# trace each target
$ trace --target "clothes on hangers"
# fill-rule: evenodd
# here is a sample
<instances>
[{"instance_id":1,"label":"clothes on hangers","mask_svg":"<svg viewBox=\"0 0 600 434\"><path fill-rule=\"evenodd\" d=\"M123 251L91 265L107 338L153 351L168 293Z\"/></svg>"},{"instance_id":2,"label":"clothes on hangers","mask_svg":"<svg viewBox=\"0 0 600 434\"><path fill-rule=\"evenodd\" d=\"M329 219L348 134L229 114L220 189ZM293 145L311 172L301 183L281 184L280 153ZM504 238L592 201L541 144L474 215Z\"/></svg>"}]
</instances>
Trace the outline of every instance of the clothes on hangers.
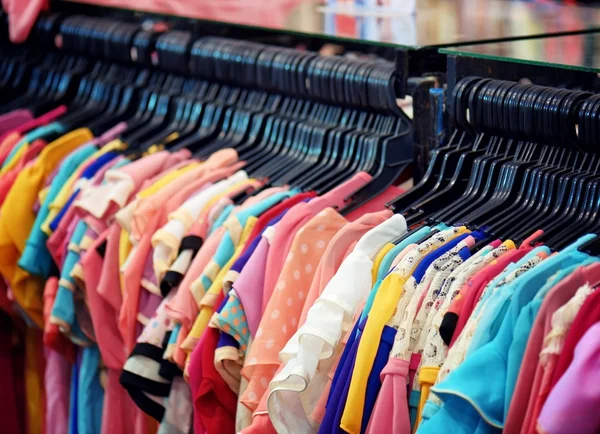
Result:
<instances>
[{"instance_id":1,"label":"clothes on hangers","mask_svg":"<svg viewBox=\"0 0 600 434\"><path fill-rule=\"evenodd\" d=\"M14 262L3 266L18 304L35 319L35 310L19 303L20 297L36 307L35 291L20 289L25 281L44 282L44 340L54 351L46 357L46 382L60 382L45 418L53 429L95 433L144 432L151 426L145 414L159 422L159 432L262 432L377 432L390 426L393 432L434 432L451 422L464 432L473 429L492 430L518 423L530 433L546 418L545 406L557 406L551 381L560 365L560 344L555 337L577 321L577 312L595 292L595 259L575 249L589 237L551 257L547 248L496 240L476 251L470 251L486 234L444 225L416 227L395 246L393 242L408 231L404 218L386 210L343 216L336 211L346 196L371 179L362 173L320 197L284 186L261 189L262 181L248 177L232 148L218 151L204 161L192 160L188 151L158 151L133 161L119 154L125 145L108 134L96 140L84 130L14 155L21 170L12 183L0 216L8 224L17 192L25 197L28 183L36 182L26 215L30 215L27 234L14 241ZM479 373L490 368L507 373L477 396ZM491 345L506 350L508 365L497 365ZM64 152L50 161L46 154L62 145ZM231 198L258 189L237 205ZM43 386L30 380L29 397ZM39 176L25 179L28 168ZM0 178L11 179L13 168Z\"/></svg>"},{"instance_id":2,"label":"clothes on hangers","mask_svg":"<svg viewBox=\"0 0 600 434\"><path fill-rule=\"evenodd\" d=\"M322 196L286 186L261 189L265 181L248 177L234 149L219 150L203 161L191 158L189 151L155 151L134 160L123 156L124 142L113 139L127 127L121 123L95 139L87 128L69 132L58 122L40 125L6 128L7 138L14 137L6 152L0 181L7 191L0 217L6 231L2 275L9 284L5 291L9 304L13 299L20 311L44 330L44 341L49 348L44 369L32 335L26 356L31 375L25 388L28 401L27 421L34 417L47 424L32 423L30 432L143 433L153 429L146 413L159 423L159 432L189 432L193 424L198 432L216 432L257 427L261 419L238 417L238 404L267 409L268 382L279 371L278 353L300 325L308 321L310 307L317 302L343 262L364 254L368 259L405 230L404 219L379 206L402 191L393 186L345 218L335 210L344 207L346 198L371 180L371 176L361 172ZM45 398L41 374L57 389ZM372 270L368 264L368 278L359 297L371 286ZM238 204L232 200L243 192L248 196ZM48 143L43 138L58 134L64 135ZM18 216L19 228L13 230L8 227ZM37 416L45 407L46 417Z\"/></svg>"}]
</instances>

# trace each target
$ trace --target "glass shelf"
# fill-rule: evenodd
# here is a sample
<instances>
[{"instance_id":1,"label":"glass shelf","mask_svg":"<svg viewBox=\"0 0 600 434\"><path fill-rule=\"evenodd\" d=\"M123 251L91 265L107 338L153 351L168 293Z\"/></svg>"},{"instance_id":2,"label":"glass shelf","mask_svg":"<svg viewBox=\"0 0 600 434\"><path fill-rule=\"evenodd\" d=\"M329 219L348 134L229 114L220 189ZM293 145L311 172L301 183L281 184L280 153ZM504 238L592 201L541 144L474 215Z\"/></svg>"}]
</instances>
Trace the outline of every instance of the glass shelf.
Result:
<instances>
[{"instance_id":1,"label":"glass shelf","mask_svg":"<svg viewBox=\"0 0 600 434\"><path fill-rule=\"evenodd\" d=\"M600 32L583 34L504 42L493 44L486 44L440 49L441 53L452 55L535 65L549 66L588 72L600 73Z\"/></svg>"},{"instance_id":2,"label":"glass shelf","mask_svg":"<svg viewBox=\"0 0 600 434\"><path fill-rule=\"evenodd\" d=\"M365 7L355 6L355 1L330 1L326 3L318 3L312 0L171 0L167 2L154 0L78 0L82 3L144 11L253 27L280 32L293 33L325 38L332 42L339 39L415 49L443 47L556 34L579 32L591 29L600 29L600 9L580 6L569 6L546 2L532 2L516 0L416 0L416 10L414 14L407 14L392 7ZM410 0L383 0L389 2L405 2Z\"/></svg>"}]
</instances>

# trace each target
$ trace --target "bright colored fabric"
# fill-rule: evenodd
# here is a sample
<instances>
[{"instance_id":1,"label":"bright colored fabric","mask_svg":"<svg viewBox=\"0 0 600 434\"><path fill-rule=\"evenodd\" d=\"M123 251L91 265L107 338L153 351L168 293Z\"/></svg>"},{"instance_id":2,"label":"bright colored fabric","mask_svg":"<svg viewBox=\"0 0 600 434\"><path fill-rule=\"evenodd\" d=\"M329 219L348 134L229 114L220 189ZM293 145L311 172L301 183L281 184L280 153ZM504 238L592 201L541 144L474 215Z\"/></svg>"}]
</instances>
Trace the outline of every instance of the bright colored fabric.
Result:
<instances>
[{"instance_id":1,"label":"bright colored fabric","mask_svg":"<svg viewBox=\"0 0 600 434\"><path fill-rule=\"evenodd\" d=\"M332 208L327 208L309 221L296 233L288 257L292 259L284 264L273 293L268 301L242 373L250 381L241 401L251 409L256 407L260 398L266 392L268 383L273 377L279 365L278 353L297 329L304 303L321 256L330 240L348 222ZM279 223L275 228L276 235L279 229Z\"/></svg>"},{"instance_id":2,"label":"bright colored fabric","mask_svg":"<svg viewBox=\"0 0 600 434\"><path fill-rule=\"evenodd\" d=\"M42 328L42 281L37 277L33 276L16 266L17 262L25 247L25 244L35 220L33 209L39 191L42 187L45 177L53 171L62 158L92 138L91 132L86 129L81 129L69 133L49 144L44 148L34 163L21 171L2 206L0 214L0 272L6 280L10 282L16 300L35 323Z\"/></svg>"},{"instance_id":3,"label":"bright colored fabric","mask_svg":"<svg viewBox=\"0 0 600 434\"><path fill-rule=\"evenodd\" d=\"M341 354L340 342L342 335L348 331L359 304L366 296L372 285L371 271L378 268L373 262L385 245L406 230L404 217L383 211L379 213L368 215L344 226L333 238L321 262L319 278L324 278L319 284L324 286L314 303L305 306L306 316L301 326L284 347L279 355L285 364L271 383L271 392L268 399L270 417L279 432L296 432L309 428L312 424L308 416L318 404L317 400L329 382L328 374L335 360L334 354ZM335 259L355 237L362 235L351 253L337 266L341 258ZM309 396L314 396L310 405L305 410L302 405L309 400ZM329 280L328 276L337 268L335 273ZM332 260L331 269L326 265ZM302 393L310 389L310 393Z\"/></svg>"},{"instance_id":4,"label":"bright colored fabric","mask_svg":"<svg viewBox=\"0 0 600 434\"><path fill-rule=\"evenodd\" d=\"M600 428L600 416L597 410L600 403L600 395L596 386L599 374L598 359L600 352L599 338L600 328L600 322L589 328L575 348L573 361L569 367L550 393L539 418L538 427L538 432L553 434L571 433L575 432L583 434L597 433Z\"/></svg>"},{"instance_id":5,"label":"bright colored fabric","mask_svg":"<svg viewBox=\"0 0 600 434\"><path fill-rule=\"evenodd\" d=\"M419 261L430 252L466 231L465 227L447 229L437 234L408 254L396 268L382 283L375 298L372 309L365 326L364 332L361 337L356 358L356 363L349 389L345 408L341 423L342 428L352 434L360 432L364 407L364 401L370 369L375 359L381 334L385 325L397 311L396 306L404 290L404 285L412 274Z\"/></svg>"},{"instance_id":6,"label":"bright colored fabric","mask_svg":"<svg viewBox=\"0 0 600 434\"><path fill-rule=\"evenodd\" d=\"M514 337L515 327L519 314L526 304L531 301L544 282L557 271L557 266L563 267L576 264L589 257L576 248L594 236L587 236L582 238L556 255L547 259L528 273L524 274L513 282L514 287L510 303L499 331L493 340L468 356L460 366L449 374L447 378L432 389L444 402L453 404L436 414L434 418L423 425L419 432L435 432L446 424L451 410L463 409L461 413L470 421L471 426L487 426L500 430L504 426L508 352ZM475 378L482 375L489 379L484 385Z\"/></svg>"}]
</instances>

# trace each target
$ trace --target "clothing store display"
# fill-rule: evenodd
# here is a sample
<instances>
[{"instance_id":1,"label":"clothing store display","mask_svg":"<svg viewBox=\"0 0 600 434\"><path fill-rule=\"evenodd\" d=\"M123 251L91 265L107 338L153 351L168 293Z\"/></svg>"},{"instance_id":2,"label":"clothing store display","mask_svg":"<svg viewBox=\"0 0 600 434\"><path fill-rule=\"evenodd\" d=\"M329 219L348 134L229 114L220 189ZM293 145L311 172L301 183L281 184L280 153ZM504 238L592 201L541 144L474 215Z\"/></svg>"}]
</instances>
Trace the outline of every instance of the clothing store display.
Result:
<instances>
[{"instance_id":1,"label":"clothing store display","mask_svg":"<svg viewBox=\"0 0 600 434\"><path fill-rule=\"evenodd\" d=\"M4 427L14 434L108 434L419 433L596 433L600 426L595 410L600 403L596 382L600 315L600 194L596 120L600 97L587 92L475 77L457 78L447 96L452 133L431 155L427 172L407 191L398 184L412 175L415 128L396 101L400 80L396 63L373 57L330 56L251 41L194 35L186 30L70 14L43 15L32 27L32 36L61 41L61 49L28 45L18 57L6 41L1 41L0 110L0 349ZM12 32L27 32L25 20L46 4L5 2L9 13L24 7L23 24L12 23Z\"/></svg>"}]
</instances>

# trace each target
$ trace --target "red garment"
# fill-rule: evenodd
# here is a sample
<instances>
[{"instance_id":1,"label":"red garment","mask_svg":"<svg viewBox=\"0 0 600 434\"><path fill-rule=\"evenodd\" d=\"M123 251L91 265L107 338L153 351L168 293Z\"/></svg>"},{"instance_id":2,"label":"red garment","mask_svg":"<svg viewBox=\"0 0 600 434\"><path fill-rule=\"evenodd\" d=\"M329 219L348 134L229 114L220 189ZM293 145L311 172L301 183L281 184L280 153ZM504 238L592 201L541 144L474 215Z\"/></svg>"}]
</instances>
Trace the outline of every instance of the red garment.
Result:
<instances>
[{"instance_id":1,"label":"red garment","mask_svg":"<svg viewBox=\"0 0 600 434\"><path fill-rule=\"evenodd\" d=\"M487 284L492 280L510 264L518 261L533 249L531 248L523 248L510 251L499 257L496 261L485 267L469 279L453 302L449 312L455 312L458 316L457 323L449 346L452 347L458 337L466 324L482 294Z\"/></svg>"},{"instance_id":2,"label":"red garment","mask_svg":"<svg viewBox=\"0 0 600 434\"><path fill-rule=\"evenodd\" d=\"M0 205L3 203L8 193L12 187L18 175L26 164L35 159L47 143L43 139L38 139L31 143L23 155L13 168L3 175L0 179Z\"/></svg>"},{"instance_id":3,"label":"red garment","mask_svg":"<svg viewBox=\"0 0 600 434\"><path fill-rule=\"evenodd\" d=\"M572 362L576 345L590 327L600 320L600 291L596 291L587 297L576 316L565 338L565 342L557 363L555 372L550 387L552 389L567 369ZM600 272L600 265L595 264L587 267L590 273L596 273Z\"/></svg>"},{"instance_id":4,"label":"red garment","mask_svg":"<svg viewBox=\"0 0 600 434\"><path fill-rule=\"evenodd\" d=\"M76 350L74 345L59 329L59 325L50 323L50 316L58 290L58 277L50 277L46 282L43 295L44 301L44 329L43 340L45 345L51 348L65 358L71 364L75 363Z\"/></svg>"},{"instance_id":5,"label":"red garment","mask_svg":"<svg viewBox=\"0 0 600 434\"><path fill-rule=\"evenodd\" d=\"M316 196L316 192L308 192L304 193L298 194L283 201L264 212L259 218L249 236L248 240L254 240L267 226L270 221L285 211L291 208L295 205L305 200ZM247 242L240 256L242 256L251 243L252 242Z\"/></svg>"},{"instance_id":6,"label":"red garment","mask_svg":"<svg viewBox=\"0 0 600 434\"><path fill-rule=\"evenodd\" d=\"M189 383L192 391L194 411L194 432L211 434L230 433L235 432L235 416L237 404L237 397L219 374L214 365L214 354L219 341L220 331L209 326L205 331L200 341L190 356L190 363L188 368L189 376ZM222 303L224 296L221 291L214 305L218 306Z\"/></svg>"}]
</instances>

